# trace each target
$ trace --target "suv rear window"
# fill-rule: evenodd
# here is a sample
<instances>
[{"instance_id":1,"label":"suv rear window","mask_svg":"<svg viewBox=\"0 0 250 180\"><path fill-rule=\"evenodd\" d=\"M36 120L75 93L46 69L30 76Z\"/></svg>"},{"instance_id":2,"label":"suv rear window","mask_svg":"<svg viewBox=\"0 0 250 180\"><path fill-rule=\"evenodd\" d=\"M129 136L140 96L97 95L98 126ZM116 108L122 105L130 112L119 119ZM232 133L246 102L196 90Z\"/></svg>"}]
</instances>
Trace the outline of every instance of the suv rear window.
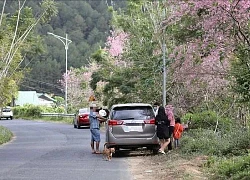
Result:
<instances>
[{"instance_id":1,"label":"suv rear window","mask_svg":"<svg viewBox=\"0 0 250 180\"><path fill-rule=\"evenodd\" d=\"M9 108L3 108L2 112L11 112L11 109Z\"/></svg>"},{"instance_id":2,"label":"suv rear window","mask_svg":"<svg viewBox=\"0 0 250 180\"><path fill-rule=\"evenodd\" d=\"M140 120L146 120L155 118L155 116L152 108L148 106L140 106L132 107L134 106L130 106L128 107L118 107L114 108L111 115L111 119L120 120L129 120L133 119Z\"/></svg>"}]
</instances>

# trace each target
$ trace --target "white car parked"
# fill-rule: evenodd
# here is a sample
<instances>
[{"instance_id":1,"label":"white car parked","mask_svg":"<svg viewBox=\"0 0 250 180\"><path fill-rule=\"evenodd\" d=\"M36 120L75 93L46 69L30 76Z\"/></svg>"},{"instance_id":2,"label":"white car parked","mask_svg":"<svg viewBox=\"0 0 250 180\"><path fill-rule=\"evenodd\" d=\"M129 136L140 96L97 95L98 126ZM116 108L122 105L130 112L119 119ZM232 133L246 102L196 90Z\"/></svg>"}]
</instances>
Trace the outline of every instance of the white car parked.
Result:
<instances>
[{"instance_id":1,"label":"white car parked","mask_svg":"<svg viewBox=\"0 0 250 180\"><path fill-rule=\"evenodd\" d=\"M0 119L4 118L9 119L9 117L12 121L13 117L13 112L11 108L9 107L5 107L1 109L3 110L0 111Z\"/></svg>"}]
</instances>

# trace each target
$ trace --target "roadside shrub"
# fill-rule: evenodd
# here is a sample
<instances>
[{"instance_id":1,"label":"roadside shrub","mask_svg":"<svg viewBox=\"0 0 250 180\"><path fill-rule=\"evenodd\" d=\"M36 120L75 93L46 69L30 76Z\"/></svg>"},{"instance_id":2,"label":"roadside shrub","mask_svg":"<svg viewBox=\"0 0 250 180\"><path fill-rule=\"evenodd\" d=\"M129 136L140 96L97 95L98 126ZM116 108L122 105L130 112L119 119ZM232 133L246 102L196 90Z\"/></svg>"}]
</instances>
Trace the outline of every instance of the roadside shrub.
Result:
<instances>
[{"instance_id":1,"label":"roadside shrub","mask_svg":"<svg viewBox=\"0 0 250 180\"><path fill-rule=\"evenodd\" d=\"M248 129L243 130L239 128L232 128L231 131L214 133L213 131L205 129L191 129L188 133L184 133L183 136L180 141L181 143L181 151L186 154L196 154L211 155L222 156L227 155L225 156L236 155L243 155L247 153L250 146L250 134Z\"/></svg>"},{"instance_id":2,"label":"roadside shrub","mask_svg":"<svg viewBox=\"0 0 250 180\"><path fill-rule=\"evenodd\" d=\"M17 106L13 108L13 112L15 117L41 117L41 113L64 113L64 108L60 107L52 107L42 106L38 106L27 104L24 106Z\"/></svg>"},{"instance_id":3,"label":"roadside shrub","mask_svg":"<svg viewBox=\"0 0 250 180\"><path fill-rule=\"evenodd\" d=\"M18 106L13 108L13 112L15 117L40 117L42 112L42 108L40 106L30 105L26 104L28 105L22 106L24 107Z\"/></svg>"},{"instance_id":4,"label":"roadside shrub","mask_svg":"<svg viewBox=\"0 0 250 180\"><path fill-rule=\"evenodd\" d=\"M217 120L218 118L218 129L222 130L223 129L229 130L232 124L232 121L228 118L218 116L215 111L201 111L203 112L193 113L188 113L183 116L182 119L184 121L190 120L191 122L191 124L189 128L193 129L197 129L200 128L213 130L216 126Z\"/></svg>"},{"instance_id":5,"label":"roadside shrub","mask_svg":"<svg viewBox=\"0 0 250 180\"><path fill-rule=\"evenodd\" d=\"M42 112L42 111L41 107L37 106L30 106L30 107L26 109L26 115L29 117L40 117Z\"/></svg>"},{"instance_id":6,"label":"roadside shrub","mask_svg":"<svg viewBox=\"0 0 250 180\"><path fill-rule=\"evenodd\" d=\"M15 106L17 107L13 107L13 113L15 117L23 117L25 113L25 108L20 106Z\"/></svg>"},{"instance_id":7,"label":"roadside shrub","mask_svg":"<svg viewBox=\"0 0 250 180\"><path fill-rule=\"evenodd\" d=\"M233 157L229 159L225 159L214 161L213 162L210 166L210 168L209 170L214 174L211 179L222 179L242 180L246 179L245 180L249 179L250 175L250 157L248 154L247 156L235 157Z\"/></svg>"},{"instance_id":8,"label":"roadside shrub","mask_svg":"<svg viewBox=\"0 0 250 180\"><path fill-rule=\"evenodd\" d=\"M6 143L6 142L10 141L13 136L13 133L8 129L2 126L0 126L0 144Z\"/></svg>"},{"instance_id":9,"label":"roadside shrub","mask_svg":"<svg viewBox=\"0 0 250 180\"><path fill-rule=\"evenodd\" d=\"M188 131L188 133L185 132L180 140L181 146L181 151L186 154L198 154L211 155L216 153L216 147L218 147L220 142L220 137L216 135L213 131L205 129L199 129L192 129Z\"/></svg>"}]
</instances>

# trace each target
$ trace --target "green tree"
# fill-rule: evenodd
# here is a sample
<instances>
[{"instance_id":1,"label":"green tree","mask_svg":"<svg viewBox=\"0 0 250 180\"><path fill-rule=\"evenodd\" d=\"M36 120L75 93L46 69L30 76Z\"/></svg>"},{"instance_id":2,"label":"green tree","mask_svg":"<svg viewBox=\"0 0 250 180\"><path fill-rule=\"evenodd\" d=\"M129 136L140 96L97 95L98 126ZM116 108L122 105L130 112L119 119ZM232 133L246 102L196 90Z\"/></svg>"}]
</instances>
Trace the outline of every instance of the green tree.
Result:
<instances>
[{"instance_id":1,"label":"green tree","mask_svg":"<svg viewBox=\"0 0 250 180\"><path fill-rule=\"evenodd\" d=\"M145 4L141 1L136 3L132 2L128 2L128 11L113 11L112 27L117 32L123 31L128 34L128 42L124 44L124 51L120 56L105 55L105 51L98 50L93 56L96 61L102 65L98 72L92 76L93 80L91 84L93 88L95 83L100 80L107 82L104 89L105 98L105 104L109 105L120 102L143 102L152 103L157 100L161 100L161 94L162 90L161 86L162 82L162 75L161 71L162 65L161 61L162 54L161 50L162 36L159 32L161 30L157 23L161 21L163 16L157 16L159 11L163 12L161 2L157 10L157 6L153 6L154 3ZM110 38L113 42L110 43L116 43L120 35L114 34ZM144 5L147 5L148 11L143 11ZM116 46L120 46L117 43ZM96 74L102 74L100 76Z\"/></svg>"},{"instance_id":2,"label":"green tree","mask_svg":"<svg viewBox=\"0 0 250 180\"><path fill-rule=\"evenodd\" d=\"M33 16L32 9L28 7L25 7L25 2L18 1L12 4L17 5L17 10L11 15L7 17L5 13L6 1L4 1L2 8L2 13L0 19L0 27L1 35L0 42L1 40L0 67L0 107L6 105L17 93L17 86L22 78L24 70L19 67L24 58L22 58L32 50L32 45L37 39L35 35L33 34L34 28L39 22L44 22L57 13L54 2L49 0L44 0L41 4L41 9L40 14L36 17ZM5 92L7 88L9 92Z\"/></svg>"}]
</instances>

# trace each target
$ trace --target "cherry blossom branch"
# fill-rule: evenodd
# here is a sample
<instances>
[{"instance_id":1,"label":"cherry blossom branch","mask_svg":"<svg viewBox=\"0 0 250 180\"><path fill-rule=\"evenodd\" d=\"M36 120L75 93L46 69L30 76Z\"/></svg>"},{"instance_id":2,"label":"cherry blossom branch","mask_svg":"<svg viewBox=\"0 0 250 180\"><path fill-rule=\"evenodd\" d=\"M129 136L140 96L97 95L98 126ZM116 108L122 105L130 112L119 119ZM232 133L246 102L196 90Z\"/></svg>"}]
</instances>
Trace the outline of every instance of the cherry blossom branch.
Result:
<instances>
[{"instance_id":1,"label":"cherry blossom branch","mask_svg":"<svg viewBox=\"0 0 250 180\"><path fill-rule=\"evenodd\" d=\"M250 48L250 42L246 36L242 31L241 26L239 22L233 15L230 11L225 9L224 7L220 6L223 10L227 12L233 20L237 23L238 29L240 33L243 37L243 38L247 43ZM235 8L238 4L240 0L238 0L237 5L236 3Z\"/></svg>"}]
</instances>

